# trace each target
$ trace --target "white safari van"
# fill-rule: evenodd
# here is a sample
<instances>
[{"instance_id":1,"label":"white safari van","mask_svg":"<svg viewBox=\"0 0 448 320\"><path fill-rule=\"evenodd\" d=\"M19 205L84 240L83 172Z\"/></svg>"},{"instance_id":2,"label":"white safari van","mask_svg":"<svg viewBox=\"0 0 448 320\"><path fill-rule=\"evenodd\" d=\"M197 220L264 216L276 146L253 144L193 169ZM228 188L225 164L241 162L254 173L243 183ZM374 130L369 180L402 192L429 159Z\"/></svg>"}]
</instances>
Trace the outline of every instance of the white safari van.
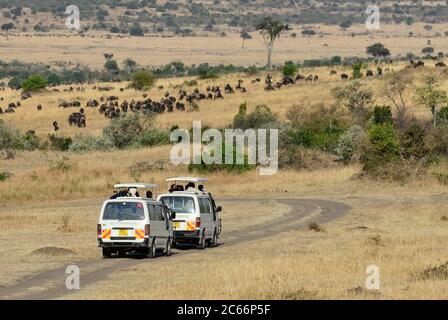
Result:
<instances>
[{"instance_id":1,"label":"white safari van","mask_svg":"<svg viewBox=\"0 0 448 320\"><path fill-rule=\"evenodd\" d=\"M169 193L159 195L157 200L164 203L169 208L177 214L173 220L174 238L176 244L181 243L192 243L198 245L198 248L204 249L206 245L213 246L217 246L219 236L222 230L220 215L222 207L216 207L215 202L211 194L205 191L205 182L208 180L204 178L186 177L174 177L166 180L170 186Z\"/></svg>"},{"instance_id":2,"label":"white safari van","mask_svg":"<svg viewBox=\"0 0 448 320\"><path fill-rule=\"evenodd\" d=\"M152 184L135 184L120 184L114 186L118 193L109 200L105 201L102 207L97 228L98 245L102 248L103 257L108 258L114 254L123 257L129 252L136 252L145 254L149 257L155 257L158 251L163 251L164 254L170 255L173 241L173 230L171 220L175 217L175 213L171 212L163 203L146 197L152 195L152 191L148 193L147 189L158 187Z\"/></svg>"}]
</instances>

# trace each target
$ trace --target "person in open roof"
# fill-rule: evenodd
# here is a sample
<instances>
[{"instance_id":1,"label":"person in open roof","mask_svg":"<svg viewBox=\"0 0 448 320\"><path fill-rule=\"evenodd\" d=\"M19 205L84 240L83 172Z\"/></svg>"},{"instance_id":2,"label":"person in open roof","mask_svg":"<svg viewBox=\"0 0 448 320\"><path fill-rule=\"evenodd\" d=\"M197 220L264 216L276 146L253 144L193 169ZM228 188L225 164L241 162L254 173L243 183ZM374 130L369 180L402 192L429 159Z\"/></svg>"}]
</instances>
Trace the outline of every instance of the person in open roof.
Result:
<instances>
[{"instance_id":1,"label":"person in open roof","mask_svg":"<svg viewBox=\"0 0 448 320\"><path fill-rule=\"evenodd\" d=\"M128 194L129 190L120 190L122 191L115 192L115 194L111 196L110 200L111 199L116 199L122 197L126 197Z\"/></svg>"}]
</instances>

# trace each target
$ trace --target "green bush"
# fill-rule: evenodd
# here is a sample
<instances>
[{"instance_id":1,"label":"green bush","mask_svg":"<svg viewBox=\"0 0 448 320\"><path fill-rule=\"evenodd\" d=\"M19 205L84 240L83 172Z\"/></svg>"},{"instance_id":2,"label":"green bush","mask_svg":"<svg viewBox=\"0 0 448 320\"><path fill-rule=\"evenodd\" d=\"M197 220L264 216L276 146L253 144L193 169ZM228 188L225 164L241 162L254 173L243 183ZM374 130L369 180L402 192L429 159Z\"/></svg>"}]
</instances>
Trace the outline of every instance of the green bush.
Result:
<instances>
[{"instance_id":1,"label":"green bush","mask_svg":"<svg viewBox=\"0 0 448 320\"><path fill-rule=\"evenodd\" d=\"M376 106L374 107L373 116L373 123L376 124L380 124L393 123L392 112L391 107L389 106Z\"/></svg>"},{"instance_id":2,"label":"green bush","mask_svg":"<svg viewBox=\"0 0 448 320\"><path fill-rule=\"evenodd\" d=\"M290 61L288 62L286 62L282 70L283 76L288 77L292 77L298 72L298 68L296 64Z\"/></svg>"},{"instance_id":3,"label":"green bush","mask_svg":"<svg viewBox=\"0 0 448 320\"><path fill-rule=\"evenodd\" d=\"M33 75L24 80L21 85L24 92L28 92L35 91L45 88L47 85L47 81L44 79L39 75Z\"/></svg>"},{"instance_id":4,"label":"green bush","mask_svg":"<svg viewBox=\"0 0 448 320\"><path fill-rule=\"evenodd\" d=\"M104 137L98 137L87 135L80 134L75 136L69 148L70 151L80 153L98 150L106 150L110 149L114 147L111 141L108 140Z\"/></svg>"},{"instance_id":5,"label":"green bush","mask_svg":"<svg viewBox=\"0 0 448 320\"><path fill-rule=\"evenodd\" d=\"M347 164L354 159L356 154L358 153L363 141L365 137L365 133L362 127L358 125L355 125L345 132L339 139L338 145L335 151L341 161L345 164Z\"/></svg>"},{"instance_id":6,"label":"green bush","mask_svg":"<svg viewBox=\"0 0 448 320\"><path fill-rule=\"evenodd\" d=\"M27 133L21 137L21 148L24 150L30 151L38 149L40 146L40 140L33 132L29 132Z\"/></svg>"},{"instance_id":7,"label":"green bush","mask_svg":"<svg viewBox=\"0 0 448 320\"><path fill-rule=\"evenodd\" d=\"M0 172L0 182L3 181L5 181L11 178L12 176L13 175L9 172Z\"/></svg>"},{"instance_id":8,"label":"green bush","mask_svg":"<svg viewBox=\"0 0 448 320\"><path fill-rule=\"evenodd\" d=\"M130 86L136 90L148 90L153 86L155 82L155 78L153 74L153 73L148 70L143 70L141 71L135 72L131 77L131 81Z\"/></svg>"},{"instance_id":9,"label":"green bush","mask_svg":"<svg viewBox=\"0 0 448 320\"><path fill-rule=\"evenodd\" d=\"M21 145L21 139L20 132L6 125L5 121L0 120L0 150L11 150L20 149Z\"/></svg>"},{"instance_id":10,"label":"green bush","mask_svg":"<svg viewBox=\"0 0 448 320\"><path fill-rule=\"evenodd\" d=\"M425 142L425 132L423 128L419 124L415 123L405 130L401 137L402 156L406 159L420 159L427 155L428 151Z\"/></svg>"},{"instance_id":11,"label":"green bush","mask_svg":"<svg viewBox=\"0 0 448 320\"><path fill-rule=\"evenodd\" d=\"M278 119L276 115L271 111L269 107L265 105L261 105L257 106L255 110L247 115L247 104L245 103L240 106L239 113L234 117L233 124L234 129L244 129L242 130L251 129L258 129L260 128L267 129L279 126L278 125Z\"/></svg>"},{"instance_id":12,"label":"green bush","mask_svg":"<svg viewBox=\"0 0 448 320\"><path fill-rule=\"evenodd\" d=\"M140 138L140 136L151 129L152 127L154 116L153 114L146 114L141 112L137 112L118 118L112 120L108 126L103 129L103 134L105 138L109 141L116 147L121 149L129 146Z\"/></svg>"},{"instance_id":13,"label":"green bush","mask_svg":"<svg viewBox=\"0 0 448 320\"><path fill-rule=\"evenodd\" d=\"M161 130L156 128L153 128L146 131L139 136L135 143L136 146L144 146L142 147L161 145L170 143L170 132Z\"/></svg>"},{"instance_id":14,"label":"green bush","mask_svg":"<svg viewBox=\"0 0 448 320\"><path fill-rule=\"evenodd\" d=\"M363 62L359 61L355 63L354 63L352 67L352 74L354 79L358 79L362 78L363 74L362 73L362 69L364 65Z\"/></svg>"},{"instance_id":15,"label":"green bush","mask_svg":"<svg viewBox=\"0 0 448 320\"><path fill-rule=\"evenodd\" d=\"M399 159L399 145L394 128L392 124L385 124L381 125L373 125L368 131L368 143L362 147L361 160L364 171L373 173L380 167L388 163L393 162Z\"/></svg>"},{"instance_id":16,"label":"green bush","mask_svg":"<svg viewBox=\"0 0 448 320\"><path fill-rule=\"evenodd\" d=\"M345 131L346 127L345 121L340 113L335 108L327 108L323 105L315 105L311 107L312 112L304 114L300 117L300 121L293 121L291 127L284 127L282 131L285 131L284 137L286 144L290 144L296 146L301 146L307 148L317 149L333 153L337 146L341 135ZM298 110L294 106L290 110Z\"/></svg>"},{"instance_id":17,"label":"green bush","mask_svg":"<svg viewBox=\"0 0 448 320\"><path fill-rule=\"evenodd\" d=\"M50 147L54 150L61 151L68 151L73 141L70 137L65 137L59 136L55 134L48 134L48 139L50 143Z\"/></svg>"},{"instance_id":18,"label":"green bush","mask_svg":"<svg viewBox=\"0 0 448 320\"><path fill-rule=\"evenodd\" d=\"M256 166L248 163L248 156L244 155L243 164L237 164L236 159L237 155L236 144L234 144L233 153L233 164L226 164L225 161L226 144L223 141L222 150L222 164L207 164L201 159L201 164L196 164L192 163L188 165L188 171L196 172L204 174L224 171L230 173L241 173L253 170L257 167Z\"/></svg>"}]
</instances>

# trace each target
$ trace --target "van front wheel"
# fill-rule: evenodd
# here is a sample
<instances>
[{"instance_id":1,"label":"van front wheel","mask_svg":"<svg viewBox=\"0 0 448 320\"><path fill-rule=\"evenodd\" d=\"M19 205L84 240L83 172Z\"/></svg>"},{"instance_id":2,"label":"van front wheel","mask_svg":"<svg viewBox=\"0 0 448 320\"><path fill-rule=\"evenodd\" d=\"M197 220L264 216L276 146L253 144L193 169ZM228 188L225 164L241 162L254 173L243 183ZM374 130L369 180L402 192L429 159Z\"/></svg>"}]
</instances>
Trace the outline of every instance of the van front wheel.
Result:
<instances>
[{"instance_id":1,"label":"van front wheel","mask_svg":"<svg viewBox=\"0 0 448 320\"><path fill-rule=\"evenodd\" d=\"M102 250L102 254L103 258L111 258L112 254L110 250L108 248L104 248L103 246Z\"/></svg>"},{"instance_id":2,"label":"van front wheel","mask_svg":"<svg viewBox=\"0 0 448 320\"><path fill-rule=\"evenodd\" d=\"M150 258L155 258L156 256L156 250L155 239L154 239L151 245L148 249L147 257Z\"/></svg>"}]
</instances>

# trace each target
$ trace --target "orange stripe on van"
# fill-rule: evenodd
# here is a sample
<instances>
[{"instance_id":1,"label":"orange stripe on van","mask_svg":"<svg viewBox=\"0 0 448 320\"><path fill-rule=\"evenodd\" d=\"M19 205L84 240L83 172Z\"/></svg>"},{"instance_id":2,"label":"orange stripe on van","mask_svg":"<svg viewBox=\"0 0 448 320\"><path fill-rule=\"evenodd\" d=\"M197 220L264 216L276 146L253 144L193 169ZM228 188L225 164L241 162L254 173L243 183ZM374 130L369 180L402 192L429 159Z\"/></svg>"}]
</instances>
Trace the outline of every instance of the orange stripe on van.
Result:
<instances>
[{"instance_id":1,"label":"orange stripe on van","mask_svg":"<svg viewBox=\"0 0 448 320\"><path fill-rule=\"evenodd\" d=\"M135 229L135 235L137 239L143 239L145 236L145 231L141 229Z\"/></svg>"},{"instance_id":2,"label":"orange stripe on van","mask_svg":"<svg viewBox=\"0 0 448 320\"><path fill-rule=\"evenodd\" d=\"M187 222L187 230L190 231L194 231L196 226L195 222Z\"/></svg>"},{"instance_id":3,"label":"orange stripe on van","mask_svg":"<svg viewBox=\"0 0 448 320\"><path fill-rule=\"evenodd\" d=\"M104 230L101 236L101 238L106 239L110 239L111 235L111 229L108 229Z\"/></svg>"}]
</instances>

